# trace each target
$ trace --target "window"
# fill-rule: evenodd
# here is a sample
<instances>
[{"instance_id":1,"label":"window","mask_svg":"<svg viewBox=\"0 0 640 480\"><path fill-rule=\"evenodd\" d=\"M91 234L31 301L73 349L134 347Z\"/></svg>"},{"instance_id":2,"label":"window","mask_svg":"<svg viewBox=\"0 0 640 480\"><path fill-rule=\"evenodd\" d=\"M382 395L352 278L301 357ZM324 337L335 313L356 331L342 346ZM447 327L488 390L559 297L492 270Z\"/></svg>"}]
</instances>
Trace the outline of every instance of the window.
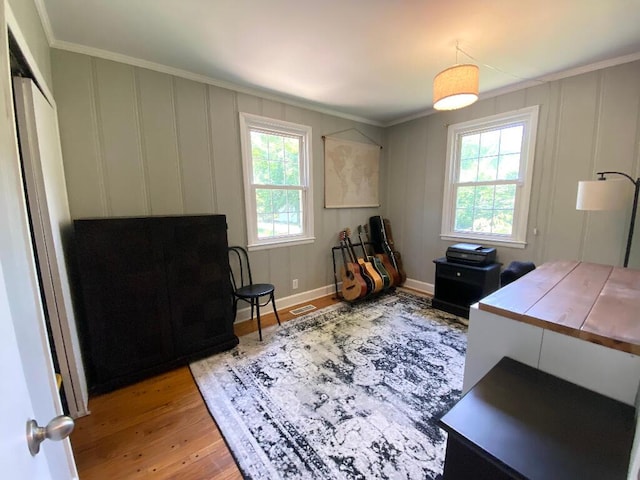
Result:
<instances>
[{"instance_id":1,"label":"window","mask_svg":"<svg viewBox=\"0 0 640 480\"><path fill-rule=\"evenodd\" d=\"M454 240L461 239L489 243L495 242L521 248L526 245L526 229L533 168L535 140L537 125L538 105L477 120L451 125L448 129L447 163L443 205L442 238Z\"/></svg>"},{"instance_id":2,"label":"window","mask_svg":"<svg viewBox=\"0 0 640 480\"><path fill-rule=\"evenodd\" d=\"M313 214L311 180L311 127L240 112L241 141L243 164L248 240L248 249L254 249L313 242Z\"/></svg>"}]
</instances>

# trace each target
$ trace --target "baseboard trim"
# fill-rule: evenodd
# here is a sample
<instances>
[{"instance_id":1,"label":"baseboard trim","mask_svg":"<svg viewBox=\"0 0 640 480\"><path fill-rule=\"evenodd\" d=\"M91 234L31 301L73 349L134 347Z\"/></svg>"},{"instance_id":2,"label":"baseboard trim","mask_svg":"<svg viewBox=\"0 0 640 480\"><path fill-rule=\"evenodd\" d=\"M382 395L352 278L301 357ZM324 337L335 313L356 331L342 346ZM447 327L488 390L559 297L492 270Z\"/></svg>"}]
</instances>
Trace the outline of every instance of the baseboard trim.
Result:
<instances>
[{"instance_id":1,"label":"baseboard trim","mask_svg":"<svg viewBox=\"0 0 640 480\"><path fill-rule=\"evenodd\" d=\"M403 286L409 288L423 292L432 295L434 294L434 285L429 283L407 278Z\"/></svg>"},{"instance_id":2,"label":"baseboard trim","mask_svg":"<svg viewBox=\"0 0 640 480\"><path fill-rule=\"evenodd\" d=\"M335 294L335 285L331 284L312 290L281 298L276 297L277 310L281 311L293 306L307 302L329 295ZM424 282L407 278L403 286L424 293L433 295L434 291L434 285L429 283ZM251 316L250 308L246 307L238 310L236 317L235 323L238 323L250 320ZM273 313L270 307L264 311L264 314ZM339 282L338 289L339 291L341 286Z\"/></svg>"},{"instance_id":3,"label":"baseboard trim","mask_svg":"<svg viewBox=\"0 0 640 480\"><path fill-rule=\"evenodd\" d=\"M276 297L276 304L279 312L290 307L335 293L335 286L332 284L312 290L281 298ZM243 322L251 319L250 308L246 307L238 310L236 317L235 323ZM264 311L265 314L272 313L271 307Z\"/></svg>"}]
</instances>

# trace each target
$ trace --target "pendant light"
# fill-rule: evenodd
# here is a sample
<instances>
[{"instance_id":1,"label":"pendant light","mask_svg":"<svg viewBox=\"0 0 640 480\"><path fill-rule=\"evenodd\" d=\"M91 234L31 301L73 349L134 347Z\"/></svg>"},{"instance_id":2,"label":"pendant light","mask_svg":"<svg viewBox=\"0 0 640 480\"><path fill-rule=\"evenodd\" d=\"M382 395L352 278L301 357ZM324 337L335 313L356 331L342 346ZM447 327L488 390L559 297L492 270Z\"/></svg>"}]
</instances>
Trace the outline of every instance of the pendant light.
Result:
<instances>
[{"instance_id":1,"label":"pendant light","mask_svg":"<svg viewBox=\"0 0 640 480\"><path fill-rule=\"evenodd\" d=\"M456 43L456 65L448 68L442 71L435 76L433 84L433 93L434 109L439 110L453 110L465 107L471 104L478 100L479 74L479 69L477 65L471 64L457 64L457 58L459 49Z\"/></svg>"}]
</instances>

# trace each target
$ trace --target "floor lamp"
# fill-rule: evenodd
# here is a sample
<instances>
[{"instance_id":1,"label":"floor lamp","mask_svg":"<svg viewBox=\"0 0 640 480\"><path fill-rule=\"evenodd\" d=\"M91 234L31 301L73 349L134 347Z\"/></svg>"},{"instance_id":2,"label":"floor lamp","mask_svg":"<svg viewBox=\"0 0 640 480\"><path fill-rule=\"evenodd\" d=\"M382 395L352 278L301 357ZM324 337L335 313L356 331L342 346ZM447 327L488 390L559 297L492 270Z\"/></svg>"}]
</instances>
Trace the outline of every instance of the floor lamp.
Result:
<instances>
[{"instance_id":1,"label":"floor lamp","mask_svg":"<svg viewBox=\"0 0 640 480\"><path fill-rule=\"evenodd\" d=\"M636 181L630 176L622 172L610 171L596 172L600 177L594 181L579 181L576 208L576 209L591 211L614 210L624 208L626 199L625 190L620 183L625 180L607 180L606 175L619 175L625 177L634 184L634 196L624 262L624 268L628 267L630 252L634 230L640 187L640 177Z\"/></svg>"}]
</instances>

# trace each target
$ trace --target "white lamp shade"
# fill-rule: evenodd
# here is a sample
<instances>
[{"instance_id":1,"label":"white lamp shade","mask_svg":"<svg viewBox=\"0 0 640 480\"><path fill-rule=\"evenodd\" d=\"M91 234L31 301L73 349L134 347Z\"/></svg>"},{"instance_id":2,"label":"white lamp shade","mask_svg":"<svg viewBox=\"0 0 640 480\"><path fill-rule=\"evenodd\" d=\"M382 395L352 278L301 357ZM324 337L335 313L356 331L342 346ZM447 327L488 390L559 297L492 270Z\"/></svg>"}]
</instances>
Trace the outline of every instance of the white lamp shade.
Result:
<instances>
[{"instance_id":1,"label":"white lamp shade","mask_svg":"<svg viewBox=\"0 0 640 480\"><path fill-rule=\"evenodd\" d=\"M576 205L577 210L599 211L604 210L618 210L623 208L628 205L627 196L626 180L620 179L612 180L579 181Z\"/></svg>"},{"instance_id":2,"label":"white lamp shade","mask_svg":"<svg viewBox=\"0 0 640 480\"><path fill-rule=\"evenodd\" d=\"M477 65L469 64L459 64L446 69L441 72L434 78L433 87L433 92L434 108L437 110L452 110L464 107L473 103L478 99L479 83L479 69Z\"/></svg>"}]
</instances>

